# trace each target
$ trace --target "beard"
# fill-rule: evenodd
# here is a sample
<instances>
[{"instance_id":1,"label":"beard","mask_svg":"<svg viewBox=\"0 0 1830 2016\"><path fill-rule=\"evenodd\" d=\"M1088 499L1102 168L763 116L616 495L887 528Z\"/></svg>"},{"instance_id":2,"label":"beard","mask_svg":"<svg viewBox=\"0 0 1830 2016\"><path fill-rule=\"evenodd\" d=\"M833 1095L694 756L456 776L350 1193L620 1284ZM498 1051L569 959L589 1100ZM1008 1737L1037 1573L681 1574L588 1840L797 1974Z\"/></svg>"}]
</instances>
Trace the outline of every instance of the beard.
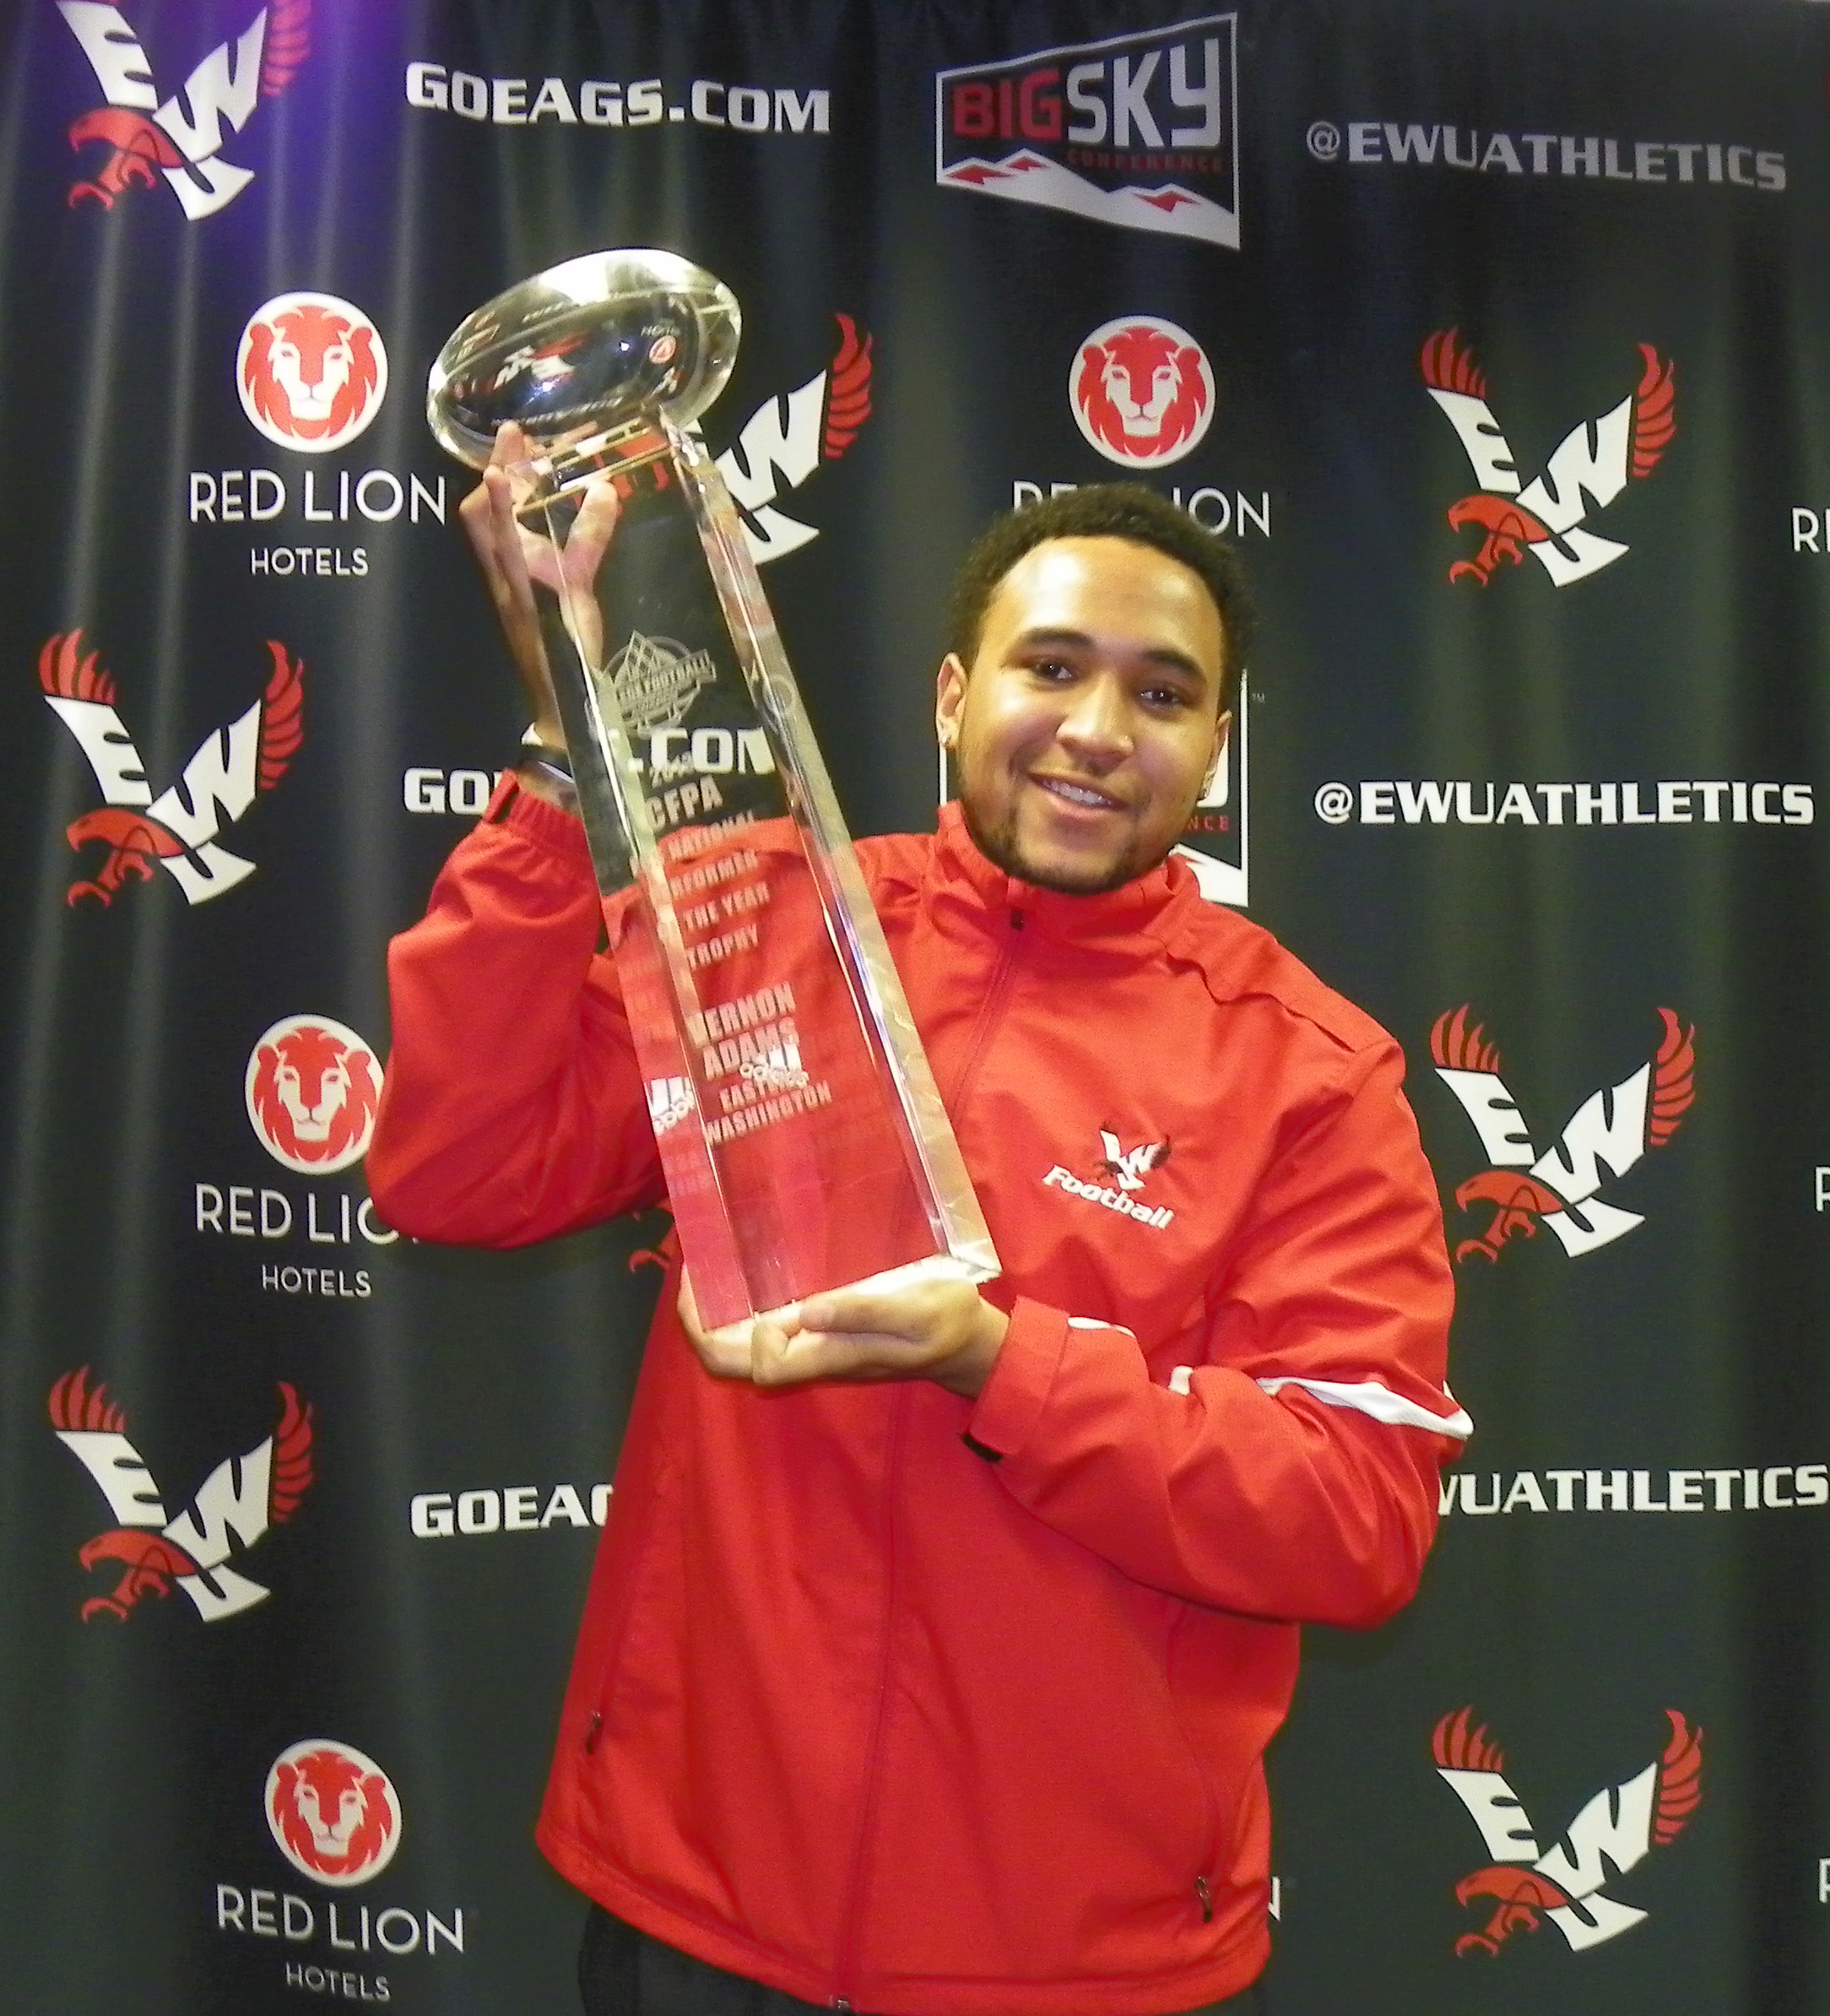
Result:
<instances>
[{"instance_id":1,"label":"beard","mask_svg":"<svg viewBox=\"0 0 1830 2016\"><path fill-rule=\"evenodd\" d=\"M1026 854L1017 837L1017 810L1014 806L994 825L982 821L969 797L962 794L959 800L963 820L970 837L985 858L1009 875L1037 888L1068 896L1092 897L1111 893L1153 871L1167 858L1193 809L1192 802L1176 827L1176 835L1154 853L1138 846L1122 848L1108 864L1089 864L1084 870L1053 870L1033 861Z\"/></svg>"}]
</instances>

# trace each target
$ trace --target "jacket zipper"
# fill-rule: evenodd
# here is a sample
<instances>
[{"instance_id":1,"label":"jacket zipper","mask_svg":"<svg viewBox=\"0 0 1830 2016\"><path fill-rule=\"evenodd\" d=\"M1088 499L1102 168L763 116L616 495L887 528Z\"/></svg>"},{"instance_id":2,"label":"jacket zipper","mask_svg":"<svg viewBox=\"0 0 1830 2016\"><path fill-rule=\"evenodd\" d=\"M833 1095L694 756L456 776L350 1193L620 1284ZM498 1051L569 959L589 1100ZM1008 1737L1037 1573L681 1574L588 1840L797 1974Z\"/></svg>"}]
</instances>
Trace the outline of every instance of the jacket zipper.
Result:
<instances>
[{"instance_id":1,"label":"jacket zipper","mask_svg":"<svg viewBox=\"0 0 1830 2016\"><path fill-rule=\"evenodd\" d=\"M883 1493L887 1569L884 1601L883 1636L870 1731L865 1754L861 1802L849 1877L841 1911L835 1969L837 1983L844 1991L853 1988L861 1934L862 1905L871 1872L874 1824L887 1710L898 1589L898 1536L896 1513L902 1457L906 1395L899 1392L894 1399ZM847 2016L854 2006L847 1993L834 1994L830 2007Z\"/></svg>"},{"instance_id":2,"label":"jacket zipper","mask_svg":"<svg viewBox=\"0 0 1830 2016\"><path fill-rule=\"evenodd\" d=\"M1022 909L1014 907L1009 912L1009 934L1000 947L966 1059L945 1102L956 1123L965 1114L968 1096L977 1075L1015 976L1016 961L1026 919Z\"/></svg>"}]
</instances>

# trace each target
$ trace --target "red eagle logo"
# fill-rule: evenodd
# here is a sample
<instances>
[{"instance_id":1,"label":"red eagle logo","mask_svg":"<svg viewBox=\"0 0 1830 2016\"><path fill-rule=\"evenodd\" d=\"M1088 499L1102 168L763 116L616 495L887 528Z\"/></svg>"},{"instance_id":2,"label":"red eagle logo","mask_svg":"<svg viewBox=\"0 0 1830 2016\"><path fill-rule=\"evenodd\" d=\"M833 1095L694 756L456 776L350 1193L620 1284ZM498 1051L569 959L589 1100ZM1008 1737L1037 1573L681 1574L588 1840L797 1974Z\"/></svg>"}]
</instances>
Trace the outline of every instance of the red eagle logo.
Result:
<instances>
[{"instance_id":1,"label":"red eagle logo","mask_svg":"<svg viewBox=\"0 0 1830 2016\"><path fill-rule=\"evenodd\" d=\"M90 200L108 209L134 186L152 187L163 175L188 217L198 219L225 206L254 176L221 156L226 139L244 129L261 100L283 92L309 54L311 0L270 0L240 35L219 45L198 62L179 90L162 98L144 49L118 7L92 3L59 9L87 57L107 104L79 116L67 133L73 150L97 144L109 150L92 177L73 183L67 199L72 207Z\"/></svg>"},{"instance_id":2,"label":"red eagle logo","mask_svg":"<svg viewBox=\"0 0 1830 2016\"><path fill-rule=\"evenodd\" d=\"M116 709L116 683L93 650L84 655L80 630L51 636L39 654L39 683L47 703L70 731L87 759L107 804L69 824L65 834L73 850L98 842L108 850L95 875L72 883L66 899L72 906L89 897L106 908L127 881L151 881L155 864L165 867L193 905L222 894L255 872L255 864L217 844L219 834L281 780L302 741L303 665L277 641L268 642L273 667L263 693L235 720L208 735L187 761L180 781L155 797L133 741Z\"/></svg>"},{"instance_id":3,"label":"red eagle logo","mask_svg":"<svg viewBox=\"0 0 1830 2016\"><path fill-rule=\"evenodd\" d=\"M1668 1846L1683 1831L1702 1802L1703 1732L1676 1710L1665 1710L1670 1727L1663 1753L1621 1784L1599 1791L1582 1807L1561 1839L1546 1853L1541 1851L1529 1815L1504 1776L1505 1758L1484 1728L1472 1726L1474 1710L1467 1707L1443 1716L1433 1731L1432 1751L1437 1770L1475 1821L1492 1861L1463 1878L1454 1888L1458 1904L1493 1906L1481 1929L1462 1934L1455 1943L1456 1956L1494 1955L1515 1932L1535 1932L1547 1918L1574 1951L1601 1943L1642 1922L1649 1914L1609 1896L1603 1886L1632 1869L1653 1848Z\"/></svg>"},{"instance_id":4,"label":"red eagle logo","mask_svg":"<svg viewBox=\"0 0 1830 2016\"><path fill-rule=\"evenodd\" d=\"M1567 1123L1557 1143L1540 1156L1516 1102L1502 1080L1500 1053L1465 1005L1440 1016L1431 1030L1430 1049L1437 1075L1464 1108L1492 1166L1458 1185L1454 1200L1464 1211L1490 1206L1494 1212L1484 1232L1457 1245L1458 1263L1478 1257L1492 1261L1514 1237L1531 1238L1546 1225L1573 1256L1610 1243L1643 1223L1642 1217L1608 1202L1599 1195L1606 1177L1623 1175L1649 1149L1664 1147L1676 1134L1696 1097L1696 1031L1669 1007L1657 1010L1663 1032L1656 1052L1616 1086L1591 1093Z\"/></svg>"},{"instance_id":5,"label":"red eagle logo","mask_svg":"<svg viewBox=\"0 0 1830 2016\"><path fill-rule=\"evenodd\" d=\"M212 1470L184 1510L173 1519L149 1468L128 1436L126 1414L84 1367L61 1377L51 1387L47 1412L58 1439L80 1461L102 1494L116 1523L83 1544L77 1558L86 1570L112 1563L122 1571L111 1592L86 1600L80 1612L84 1623L104 1615L123 1620L143 1596L167 1597L176 1585L208 1623L251 1607L271 1593L228 1563L257 1546L270 1529L291 1520L312 1482L313 1410L289 1384L279 1382L280 1419L267 1436L240 1456L226 1457Z\"/></svg>"},{"instance_id":6,"label":"red eagle logo","mask_svg":"<svg viewBox=\"0 0 1830 2016\"><path fill-rule=\"evenodd\" d=\"M746 420L735 442L715 459L739 512L752 557L760 565L797 550L818 537L818 530L775 507L784 493L805 485L822 463L839 459L849 450L872 414L873 339L847 314L835 313L840 341L829 366L796 390L766 400Z\"/></svg>"},{"instance_id":7,"label":"red eagle logo","mask_svg":"<svg viewBox=\"0 0 1830 2016\"><path fill-rule=\"evenodd\" d=\"M1470 353L1459 349L1459 330L1451 328L1433 332L1422 346L1419 364L1428 393L1454 428L1480 487L1448 507L1446 516L1452 530L1476 527L1481 538L1477 552L1450 565L1449 581L1471 580L1484 587L1501 565L1519 565L1529 552L1559 587L1586 577L1620 559L1630 548L1589 529L1589 517L1613 502L1630 480L1647 478L1656 467L1676 433L1675 367L1648 343L1637 345L1643 366L1637 387L1606 412L1574 425L1553 450L1541 474L1522 483L1513 451L1486 402L1486 378Z\"/></svg>"}]
</instances>

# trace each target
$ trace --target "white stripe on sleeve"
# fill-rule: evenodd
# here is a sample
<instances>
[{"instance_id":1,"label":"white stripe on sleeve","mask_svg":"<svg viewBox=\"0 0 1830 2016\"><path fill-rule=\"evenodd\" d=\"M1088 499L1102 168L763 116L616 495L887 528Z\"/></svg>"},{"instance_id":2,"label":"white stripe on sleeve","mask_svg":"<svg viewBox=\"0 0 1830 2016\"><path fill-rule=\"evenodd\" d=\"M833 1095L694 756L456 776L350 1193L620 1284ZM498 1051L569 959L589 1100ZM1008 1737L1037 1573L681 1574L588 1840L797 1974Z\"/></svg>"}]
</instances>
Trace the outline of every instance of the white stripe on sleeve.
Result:
<instances>
[{"instance_id":1,"label":"white stripe on sleeve","mask_svg":"<svg viewBox=\"0 0 1830 2016\"><path fill-rule=\"evenodd\" d=\"M1286 1385L1297 1385L1327 1405L1361 1412L1384 1424L1416 1427L1462 1441L1474 1432L1471 1418L1444 1389L1444 1396L1456 1410L1451 1416L1437 1416L1372 1379L1356 1384L1281 1376L1257 1381L1264 1390L1274 1395Z\"/></svg>"}]
</instances>

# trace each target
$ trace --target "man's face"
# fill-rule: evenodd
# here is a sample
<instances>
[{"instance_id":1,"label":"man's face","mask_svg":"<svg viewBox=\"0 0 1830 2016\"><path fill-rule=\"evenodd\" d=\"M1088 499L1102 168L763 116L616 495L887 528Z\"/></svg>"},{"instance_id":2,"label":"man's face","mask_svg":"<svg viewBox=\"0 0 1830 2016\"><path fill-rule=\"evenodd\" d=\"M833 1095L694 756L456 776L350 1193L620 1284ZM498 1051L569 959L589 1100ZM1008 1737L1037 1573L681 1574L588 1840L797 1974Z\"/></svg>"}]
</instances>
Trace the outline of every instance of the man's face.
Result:
<instances>
[{"instance_id":1,"label":"man's face","mask_svg":"<svg viewBox=\"0 0 1830 2016\"><path fill-rule=\"evenodd\" d=\"M966 824L984 854L1010 874L1040 886L1076 895L1108 891L1151 870L1176 843L1221 753L1231 717L1217 711L1224 672L1221 615L1207 588L1193 571L1151 547L1115 537L1056 539L1034 547L1003 577L987 609L977 651L969 669L950 653L939 669L936 718L942 745L952 752Z\"/></svg>"}]
</instances>

